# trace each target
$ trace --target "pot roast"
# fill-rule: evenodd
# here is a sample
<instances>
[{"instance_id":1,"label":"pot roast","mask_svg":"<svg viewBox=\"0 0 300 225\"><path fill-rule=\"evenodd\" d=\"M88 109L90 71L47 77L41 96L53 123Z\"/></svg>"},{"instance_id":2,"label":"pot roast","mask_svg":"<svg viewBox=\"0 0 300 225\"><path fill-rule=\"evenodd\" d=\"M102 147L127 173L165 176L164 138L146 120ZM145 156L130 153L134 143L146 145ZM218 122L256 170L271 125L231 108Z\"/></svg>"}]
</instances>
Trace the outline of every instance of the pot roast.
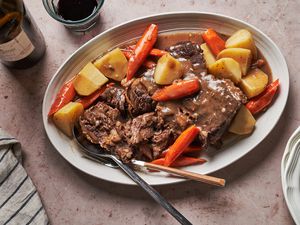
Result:
<instances>
[{"instance_id":1,"label":"pot roast","mask_svg":"<svg viewBox=\"0 0 300 225\"><path fill-rule=\"evenodd\" d=\"M179 60L184 65L184 80L195 78L200 80L201 88L200 92L192 96L175 101L155 102L151 97L155 90L161 87L154 83L153 77L154 69L148 70L139 77L131 80L123 86L118 87L114 86L106 89L98 103L86 110L80 118L79 122L83 135L91 142L97 144L106 151L116 155L124 162L128 162L133 158L141 159L148 161L156 158L190 125L195 124L200 130L199 138L196 142L204 147L211 145L218 147L222 144L222 137L227 130L231 122L241 105L246 102L246 98L240 89L233 84L233 82L227 79L219 79L207 73L205 62L202 55L202 51L198 44L187 41L170 46L166 49L171 55Z\"/></svg>"}]
</instances>

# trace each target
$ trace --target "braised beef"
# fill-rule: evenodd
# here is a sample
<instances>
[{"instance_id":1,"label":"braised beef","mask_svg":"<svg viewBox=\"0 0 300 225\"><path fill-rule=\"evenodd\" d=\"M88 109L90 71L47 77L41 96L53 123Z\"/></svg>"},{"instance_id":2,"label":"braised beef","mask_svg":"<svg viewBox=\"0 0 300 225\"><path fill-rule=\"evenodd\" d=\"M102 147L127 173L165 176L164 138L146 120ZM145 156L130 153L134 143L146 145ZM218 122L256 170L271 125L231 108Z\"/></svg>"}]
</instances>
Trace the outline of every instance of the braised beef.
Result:
<instances>
[{"instance_id":1,"label":"braised beef","mask_svg":"<svg viewBox=\"0 0 300 225\"><path fill-rule=\"evenodd\" d=\"M125 92L123 88L119 87L112 86L112 87L107 88L101 96L102 101L103 100L109 105L114 108L117 108L122 114L126 114L127 104L125 94Z\"/></svg>"},{"instance_id":2,"label":"braised beef","mask_svg":"<svg viewBox=\"0 0 300 225\"><path fill-rule=\"evenodd\" d=\"M207 71L202 51L199 44L191 42L192 41L184 41L176 44L166 49L168 51L169 51L172 56L180 60L182 63L184 67L185 74L189 74L190 73L198 75L198 74L202 73L206 73Z\"/></svg>"},{"instance_id":3,"label":"braised beef","mask_svg":"<svg viewBox=\"0 0 300 225\"><path fill-rule=\"evenodd\" d=\"M125 142L124 142L119 134L120 127L122 123L119 110L113 108L106 104L102 102L98 102L97 104L86 110L80 118L79 122L83 135L90 141L95 144L99 144L101 148L113 154L116 154L122 161L127 162L133 157L133 149Z\"/></svg>"},{"instance_id":4,"label":"braised beef","mask_svg":"<svg viewBox=\"0 0 300 225\"><path fill-rule=\"evenodd\" d=\"M148 160L156 158L167 146L169 142L171 134L169 130L164 130L163 121L157 116L155 112L150 113L145 113L127 121L122 127L120 131L121 136L125 139L128 144L134 148L139 149L135 152L137 152L137 158L140 158L141 155L145 156Z\"/></svg>"},{"instance_id":5,"label":"braised beef","mask_svg":"<svg viewBox=\"0 0 300 225\"><path fill-rule=\"evenodd\" d=\"M81 117L80 116L79 122L81 129L83 133L92 143L96 144L100 144L101 147L107 149L115 145L115 143L120 141L120 137L116 130L116 124L120 117L120 113L118 109L115 109L102 102L98 102L98 103L87 110L86 109Z\"/></svg>"},{"instance_id":6,"label":"braised beef","mask_svg":"<svg viewBox=\"0 0 300 225\"><path fill-rule=\"evenodd\" d=\"M140 159L144 157L148 160L151 160L159 155L167 146L169 138L169 131L163 131L162 120L161 122L154 112L142 114L132 119L125 121L120 115L119 110L108 105L102 102L98 102L97 104L86 110L80 118L79 122L83 135L90 141L95 144L99 144L101 148L105 149L105 150L117 155L122 161L127 162L132 158L136 157Z\"/></svg>"},{"instance_id":7,"label":"braised beef","mask_svg":"<svg viewBox=\"0 0 300 225\"><path fill-rule=\"evenodd\" d=\"M148 70L144 72L141 76L140 81L146 89L149 95L152 96L156 90L160 88L159 85L156 84L154 80L154 69L148 69Z\"/></svg>"},{"instance_id":8,"label":"braised beef","mask_svg":"<svg viewBox=\"0 0 300 225\"><path fill-rule=\"evenodd\" d=\"M234 85L233 81L226 79L218 79L211 75L208 75L201 77L202 90L201 91L194 101L198 103L198 108L196 111L199 115L196 122L197 126L201 127L202 130L208 133L208 143L213 145L220 146L222 136L227 130L233 118L236 114L241 105L246 102L246 98L242 91Z\"/></svg>"},{"instance_id":9,"label":"braised beef","mask_svg":"<svg viewBox=\"0 0 300 225\"><path fill-rule=\"evenodd\" d=\"M163 150L167 149L174 139L174 137L172 134L171 130L167 129L163 128L165 129L162 129L153 133L153 136L151 140L152 142L152 146L151 144L153 154L153 158L157 158L162 152Z\"/></svg>"},{"instance_id":10,"label":"braised beef","mask_svg":"<svg viewBox=\"0 0 300 225\"><path fill-rule=\"evenodd\" d=\"M151 113L146 113L142 115L136 117L131 120L127 121L125 125L123 130L124 136L129 144L131 145L135 145L143 142L147 142L152 138L154 130L157 124L157 118L153 112Z\"/></svg>"},{"instance_id":11,"label":"braised beef","mask_svg":"<svg viewBox=\"0 0 300 225\"><path fill-rule=\"evenodd\" d=\"M240 89L234 86L233 82L227 79L218 79L211 75L200 76L201 87L202 86L200 93L193 97L177 101L160 102L156 108L158 115L162 117L165 122L165 127L171 130L175 137L179 135L182 131L192 124L196 124L201 130L200 135L200 139L203 145L210 144L220 146L221 138L226 131L231 121L243 102L245 104L246 98Z\"/></svg>"},{"instance_id":12,"label":"braised beef","mask_svg":"<svg viewBox=\"0 0 300 225\"><path fill-rule=\"evenodd\" d=\"M144 113L150 112L154 110L156 104L152 99L148 91L148 89L144 82L142 78L136 78L138 79L134 79L128 84L127 85L125 94L128 105L128 110L131 115L134 116L140 115Z\"/></svg>"}]
</instances>

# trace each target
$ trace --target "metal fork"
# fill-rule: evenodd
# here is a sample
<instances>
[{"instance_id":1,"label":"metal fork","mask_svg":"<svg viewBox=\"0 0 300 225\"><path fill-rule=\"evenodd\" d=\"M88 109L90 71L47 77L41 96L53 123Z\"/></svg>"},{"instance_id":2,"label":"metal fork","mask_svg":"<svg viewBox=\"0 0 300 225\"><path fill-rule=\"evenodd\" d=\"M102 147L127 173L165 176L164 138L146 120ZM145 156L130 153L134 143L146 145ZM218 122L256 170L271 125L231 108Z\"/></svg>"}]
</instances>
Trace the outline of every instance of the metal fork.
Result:
<instances>
[{"instance_id":1,"label":"metal fork","mask_svg":"<svg viewBox=\"0 0 300 225\"><path fill-rule=\"evenodd\" d=\"M104 165L115 168L120 168L136 183L141 187L159 204L164 208L181 224L188 225L193 224L190 222L177 210L151 186L147 183L127 165L122 163L118 158L113 155L99 152L99 148L95 148L95 146L90 144L86 141L84 139L75 126L73 132L75 138L77 142L81 147L82 151L85 155L88 158L98 162Z\"/></svg>"}]
</instances>

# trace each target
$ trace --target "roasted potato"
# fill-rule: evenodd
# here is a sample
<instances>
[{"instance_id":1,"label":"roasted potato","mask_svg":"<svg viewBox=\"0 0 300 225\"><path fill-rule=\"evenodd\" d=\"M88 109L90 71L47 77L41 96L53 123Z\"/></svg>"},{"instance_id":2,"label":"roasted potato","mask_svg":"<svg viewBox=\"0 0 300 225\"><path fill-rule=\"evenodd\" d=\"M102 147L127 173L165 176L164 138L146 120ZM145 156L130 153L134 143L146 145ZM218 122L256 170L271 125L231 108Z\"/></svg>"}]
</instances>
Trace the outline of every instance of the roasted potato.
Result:
<instances>
[{"instance_id":1,"label":"roasted potato","mask_svg":"<svg viewBox=\"0 0 300 225\"><path fill-rule=\"evenodd\" d=\"M209 66L213 64L216 60L215 56L213 54L209 48L206 43L202 43L204 44L200 44L202 45L200 46L203 52L203 54L206 64L207 68L209 68Z\"/></svg>"},{"instance_id":2,"label":"roasted potato","mask_svg":"<svg viewBox=\"0 0 300 225\"><path fill-rule=\"evenodd\" d=\"M64 133L68 136L71 137L72 137L72 131L74 124L78 119L81 114L83 113L84 109L82 103L70 102L58 111L53 115L53 121L56 126Z\"/></svg>"},{"instance_id":3,"label":"roasted potato","mask_svg":"<svg viewBox=\"0 0 300 225\"><path fill-rule=\"evenodd\" d=\"M121 81L126 75L128 62L126 58L122 52L119 48L116 48L94 62L94 64L105 76L109 78L117 81Z\"/></svg>"},{"instance_id":4,"label":"roasted potato","mask_svg":"<svg viewBox=\"0 0 300 225\"><path fill-rule=\"evenodd\" d=\"M239 63L234 60L235 59L229 58L222 58L218 60L209 67L209 72L217 77L230 79L231 80L236 84L240 82L241 78L241 71Z\"/></svg>"},{"instance_id":5,"label":"roasted potato","mask_svg":"<svg viewBox=\"0 0 300 225\"><path fill-rule=\"evenodd\" d=\"M176 59L169 54L165 54L164 56L160 57L160 59L158 60L156 68L155 67L154 79L157 84L163 85L167 85L172 84L173 81L182 77L183 73L183 71L182 64Z\"/></svg>"},{"instance_id":6,"label":"roasted potato","mask_svg":"<svg viewBox=\"0 0 300 225\"><path fill-rule=\"evenodd\" d=\"M226 42L225 45L226 48L243 48L251 50L253 58L254 59L258 58L257 57L257 48L256 48L254 40L251 33L247 30L246 29L243 29L239 30L229 37Z\"/></svg>"},{"instance_id":7,"label":"roasted potato","mask_svg":"<svg viewBox=\"0 0 300 225\"><path fill-rule=\"evenodd\" d=\"M90 62L79 72L79 73L75 78L73 82L74 86L75 89L78 94L83 96L87 96L91 94L98 89L109 80L95 67L95 65Z\"/></svg>"},{"instance_id":8,"label":"roasted potato","mask_svg":"<svg viewBox=\"0 0 300 225\"><path fill-rule=\"evenodd\" d=\"M263 92L266 87L268 83L268 75L266 74L261 70L257 68L250 71L246 76L242 78L240 83L240 87L247 96L249 98L251 98L258 95L262 92Z\"/></svg>"},{"instance_id":9,"label":"roasted potato","mask_svg":"<svg viewBox=\"0 0 300 225\"><path fill-rule=\"evenodd\" d=\"M222 50L219 54L218 53L217 59L224 58L231 58L238 62L240 66L242 74L242 76L245 76L251 64L252 59L252 55L250 50L249 49L239 48L230 48Z\"/></svg>"},{"instance_id":10,"label":"roasted potato","mask_svg":"<svg viewBox=\"0 0 300 225\"><path fill-rule=\"evenodd\" d=\"M249 134L253 131L254 127L255 127L256 121L249 110L243 105L242 106L233 120L229 128L229 132L240 135L244 135Z\"/></svg>"}]
</instances>

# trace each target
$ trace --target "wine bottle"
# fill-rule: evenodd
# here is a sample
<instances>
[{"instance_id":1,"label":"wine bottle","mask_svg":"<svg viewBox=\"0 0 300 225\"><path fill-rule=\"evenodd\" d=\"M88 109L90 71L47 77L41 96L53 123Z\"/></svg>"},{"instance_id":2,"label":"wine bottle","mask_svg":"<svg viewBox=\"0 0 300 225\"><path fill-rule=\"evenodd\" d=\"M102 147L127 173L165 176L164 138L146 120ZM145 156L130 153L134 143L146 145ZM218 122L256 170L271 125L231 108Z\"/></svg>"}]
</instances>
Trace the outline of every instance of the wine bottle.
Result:
<instances>
[{"instance_id":1,"label":"wine bottle","mask_svg":"<svg viewBox=\"0 0 300 225\"><path fill-rule=\"evenodd\" d=\"M44 55L45 49L45 44L43 36L25 6L22 0L0 0L0 60L3 64L7 66L21 69L30 67L34 65Z\"/></svg>"}]
</instances>

